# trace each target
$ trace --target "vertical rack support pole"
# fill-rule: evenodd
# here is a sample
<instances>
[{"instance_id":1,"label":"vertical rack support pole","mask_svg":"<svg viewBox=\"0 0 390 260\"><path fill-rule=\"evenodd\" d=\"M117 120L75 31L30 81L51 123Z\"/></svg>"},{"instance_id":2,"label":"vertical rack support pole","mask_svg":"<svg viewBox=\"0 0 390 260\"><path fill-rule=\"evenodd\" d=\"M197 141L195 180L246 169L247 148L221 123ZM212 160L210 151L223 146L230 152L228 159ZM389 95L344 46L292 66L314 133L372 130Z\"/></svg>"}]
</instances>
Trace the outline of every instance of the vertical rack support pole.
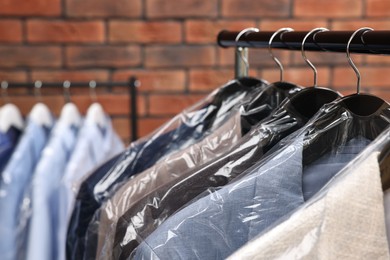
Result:
<instances>
[{"instance_id":1,"label":"vertical rack support pole","mask_svg":"<svg viewBox=\"0 0 390 260\"><path fill-rule=\"evenodd\" d=\"M247 77L249 73L248 70L248 64L246 63L248 60L248 48L244 47L237 47L237 48L235 51L235 78Z\"/></svg>"},{"instance_id":2,"label":"vertical rack support pole","mask_svg":"<svg viewBox=\"0 0 390 260\"><path fill-rule=\"evenodd\" d=\"M139 81L136 77L132 76L129 80L129 94L130 96L129 101L129 106L131 114L131 117L129 121L130 122L131 140L132 141L134 141L138 139L138 121L137 100L137 89L140 85Z\"/></svg>"}]
</instances>

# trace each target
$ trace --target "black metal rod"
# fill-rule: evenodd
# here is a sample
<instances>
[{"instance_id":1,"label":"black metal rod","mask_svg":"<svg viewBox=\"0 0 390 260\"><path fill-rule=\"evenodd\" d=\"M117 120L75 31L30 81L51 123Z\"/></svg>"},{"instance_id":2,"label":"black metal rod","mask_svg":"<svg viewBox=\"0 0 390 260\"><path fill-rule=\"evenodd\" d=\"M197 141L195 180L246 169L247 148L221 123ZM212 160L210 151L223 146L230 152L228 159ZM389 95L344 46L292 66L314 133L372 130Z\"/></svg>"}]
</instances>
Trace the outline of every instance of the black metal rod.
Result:
<instances>
[{"instance_id":1,"label":"black metal rod","mask_svg":"<svg viewBox=\"0 0 390 260\"><path fill-rule=\"evenodd\" d=\"M139 86L139 82L136 77L131 77L128 82L130 99L130 110L131 114L130 123L130 127L132 135L131 136L131 140L134 141L138 139L138 122L137 117L138 119L137 102L137 87Z\"/></svg>"},{"instance_id":2,"label":"black metal rod","mask_svg":"<svg viewBox=\"0 0 390 260\"><path fill-rule=\"evenodd\" d=\"M351 43L350 48L351 53L389 54L390 54L390 31L385 31L368 31L358 34ZM354 31L329 31L325 32L314 33L313 36L308 38L305 44L305 50L310 51L346 52L347 43ZM275 33L272 31L251 32L244 35L236 42L235 40L239 32L235 31L222 31L218 34L217 41L220 47L237 47L262 48L268 48L270 37ZM293 32L285 32L274 38L272 44L272 48L295 50L301 50L302 41L309 31L295 31Z\"/></svg>"},{"instance_id":3,"label":"black metal rod","mask_svg":"<svg viewBox=\"0 0 390 260\"><path fill-rule=\"evenodd\" d=\"M13 82L1 81L1 85L5 84L10 88L34 88L38 83L43 89L46 88L58 88L63 87L66 82L70 83L70 87L90 87L91 81L87 82L73 82L69 81L59 82L41 82L39 81L22 83L24 82ZM100 82L96 81L95 83L94 81L96 87L105 87L109 88L116 87L128 87L129 82Z\"/></svg>"}]
</instances>

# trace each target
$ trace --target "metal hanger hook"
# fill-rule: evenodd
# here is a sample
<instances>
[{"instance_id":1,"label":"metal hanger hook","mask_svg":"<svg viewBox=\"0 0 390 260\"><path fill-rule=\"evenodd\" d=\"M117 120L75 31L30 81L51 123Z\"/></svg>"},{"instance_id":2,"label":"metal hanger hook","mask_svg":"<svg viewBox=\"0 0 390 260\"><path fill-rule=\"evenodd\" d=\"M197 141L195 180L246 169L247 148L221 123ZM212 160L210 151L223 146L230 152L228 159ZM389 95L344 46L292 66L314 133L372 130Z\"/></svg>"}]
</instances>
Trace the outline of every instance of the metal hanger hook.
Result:
<instances>
[{"instance_id":1,"label":"metal hanger hook","mask_svg":"<svg viewBox=\"0 0 390 260\"><path fill-rule=\"evenodd\" d=\"M250 27L249 28L243 29L236 37L235 41L238 42L239 39L244 35L249 32L259 32L260 30L258 28ZM241 47L237 47L236 50L239 54L242 61L244 62L246 70L249 71L249 64L248 60L243 54L243 48Z\"/></svg>"},{"instance_id":2,"label":"metal hanger hook","mask_svg":"<svg viewBox=\"0 0 390 260\"><path fill-rule=\"evenodd\" d=\"M269 53L272 58L275 62L279 68L280 72L280 81L283 81L283 76L284 70L283 66L279 60L279 59L275 57L272 51L272 42L275 37L280 33L281 33L281 37L285 32L291 32L295 30L291 28L281 28L275 32L270 38L268 48Z\"/></svg>"},{"instance_id":3,"label":"metal hanger hook","mask_svg":"<svg viewBox=\"0 0 390 260\"><path fill-rule=\"evenodd\" d=\"M5 104L10 103L9 97L8 94L8 82L6 81L2 81L1 84L1 96L3 100L4 105Z\"/></svg>"},{"instance_id":4,"label":"metal hanger hook","mask_svg":"<svg viewBox=\"0 0 390 260\"><path fill-rule=\"evenodd\" d=\"M90 94L90 95L92 102L95 102L93 103L97 102L97 97L96 88L97 84L95 80L94 82L93 80L89 82Z\"/></svg>"},{"instance_id":5,"label":"metal hanger hook","mask_svg":"<svg viewBox=\"0 0 390 260\"><path fill-rule=\"evenodd\" d=\"M34 93L35 97L38 102L42 102L42 100L41 89L43 84L41 83L43 82L38 80L34 82Z\"/></svg>"},{"instance_id":6,"label":"metal hanger hook","mask_svg":"<svg viewBox=\"0 0 390 260\"><path fill-rule=\"evenodd\" d=\"M354 32L349 39L347 44L346 51L347 58L350 65L353 69L356 75L357 79L357 94L360 94L360 88L361 76L360 72L355 64L352 60L351 56L350 55L350 45L355 36L360 32L363 31L363 32L361 35L361 39L362 43L364 42L362 38L364 34L368 31L373 31L373 29L369 27L362 27Z\"/></svg>"},{"instance_id":7,"label":"metal hanger hook","mask_svg":"<svg viewBox=\"0 0 390 260\"><path fill-rule=\"evenodd\" d=\"M71 102L71 98L70 91L71 82L67 80L66 79L63 83L64 95L65 103L67 103Z\"/></svg>"},{"instance_id":8,"label":"metal hanger hook","mask_svg":"<svg viewBox=\"0 0 390 260\"><path fill-rule=\"evenodd\" d=\"M305 61L312 69L314 73L314 87L317 87L317 70L315 67L309 60L306 56L304 46L306 41L308 37L314 33L313 40L315 36L315 35L320 32L329 31L329 29L320 27L321 28L316 28L310 31L304 38L302 42L301 48L301 52L302 56Z\"/></svg>"}]
</instances>

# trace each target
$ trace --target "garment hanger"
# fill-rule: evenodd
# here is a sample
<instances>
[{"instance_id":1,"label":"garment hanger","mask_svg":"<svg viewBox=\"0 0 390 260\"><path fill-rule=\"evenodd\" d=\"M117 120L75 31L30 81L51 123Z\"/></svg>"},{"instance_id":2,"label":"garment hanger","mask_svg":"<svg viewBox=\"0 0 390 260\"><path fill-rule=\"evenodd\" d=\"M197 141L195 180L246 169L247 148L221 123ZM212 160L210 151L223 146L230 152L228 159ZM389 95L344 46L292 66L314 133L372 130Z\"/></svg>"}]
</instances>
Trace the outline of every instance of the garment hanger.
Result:
<instances>
[{"instance_id":1,"label":"garment hanger","mask_svg":"<svg viewBox=\"0 0 390 260\"><path fill-rule=\"evenodd\" d=\"M35 104L31 111L29 115L30 120L31 120L37 124L43 126L50 128L53 125L54 121L51 113L48 107L43 103L42 102L42 97L40 91L42 86L42 82L37 80L34 84L34 91L35 97L38 102L39 103Z\"/></svg>"},{"instance_id":2,"label":"garment hanger","mask_svg":"<svg viewBox=\"0 0 390 260\"><path fill-rule=\"evenodd\" d=\"M77 107L71 100L70 91L70 87L71 83L69 81L65 81L63 84L64 92L65 105L63 107L61 111L59 119L59 123L64 124L67 126L80 126L82 121L81 116Z\"/></svg>"},{"instance_id":3,"label":"garment hanger","mask_svg":"<svg viewBox=\"0 0 390 260\"><path fill-rule=\"evenodd\" d=\"M264 106L270 102L272 102L273 106L276 107L280 105L285 99L289 97L293 94L301 90L301 87L295 84L283 81L284 68L282 64L277 57L273 54L272 49L272 42L274 38L278 35L283 35L283 33L288 32L295 31L291 28L282 28L278 30L270 37L268 49L269 54L276 64L279 69L280 73L280 81L272 83L268 86L261 92L251 100L249 104L245 105L245 111L251 111L250 115L251 114L256 116L250 116L254 119L253 121L248 118L247 119L253 123L258 121L256 114L262 111ZM248 129L242 131L246 132Z\"/></svg>"},{"instance_id":4,"label":"garment hanger","mask_svg":"<svg viewBox=\"0 0 390 260\"><path fill-rule=\"evenodd\" d=\"M316 33L320 32L329 31L325 28L315 28L308 33L304 38L302 42L301 49L302 56L305 61L312 69L314 73L314 83L313 87L308 87L297 93L290 98L291 103L291 107L299 113L309 119L316 114L321 107L325 104L329 103L340 97L339 93L333 90L325 88L321 88L317 86L317 70L314 65L310 62L306 56L304 46L305 48L305 43L308 37L314 33L313 39L315 37Z\"/></svg>"},{"instance_id":5,"label":"garment hanger","mask_svg":"<svg viewBox=\"0 0 390 260\"><path fill-rule=\"evenodd\" d=\"M361 74L352 60L350 54L350 45L355 36L359 33L362 32L360 36L361 41L364 42L363 39L364 34L369 31L373 31L373 29L368 27L364 27L355 31L351 36L347 44L346 53L349 63L355 72L357 79L357 89L356 94L350 95L343 98L341 100L346 107L352 112L357 115L362 116L368 116L377 111L386 101L380 98L373 95L367 94L360 94Z\"/></svg>"},{"instance_id":6,"label":"garment hanger","mask_svg":"<svg viewBox=\"0 0 390 260\"><path fill-rule=\"evenodd\" d=\"M91 80L89 84L90 88L90 95L92 102L87 111L86 118L87 121L90 122L97 124L100 128L104 129L106 126L107 118L106 120L106 115L103 108L100 103L97 102L96 87L96 82Z\"/></svg>"},{"instance_id":7,"label":"garment hanger","mask_svg":"<svg viewBox=\"0 0 390 260\"><path fill-rule=\"evenodd\" d=\"M11 127L15 127L16 129L21 130L24 128L24 121L20 111L17 106L9 102L9 98L7 92L8 86L8 82L3 81L1 84L2 96L5 105L2 106L0 112L0 131L4 133L6 133Z\"/></svg>"},{"instance_id":8,"label":"garment hanger","mask_svg":"<svg viewBox=\"0 0 390 260\"><path fill-rule=\"evenodd\" d=\"M360 73L350 56L349 48L351 42L357 33L373 29L365 27L355 31L351 36L347 44L346 50L347 58L357 77L357 93L342 98L334 102L327 109L327 114L331 116L326 119L323 118L315 123L315 127L320 133L314 138L306 142L304 148L304 164L307 165L326 153L346 143L354 138L361 137L372 141L384 131L390 125L390 106L387 102L380 98L369 94L360 94L360 84L361 78ZM322 129L328 129L325 131Z\"/></svg>"}]
</instances>

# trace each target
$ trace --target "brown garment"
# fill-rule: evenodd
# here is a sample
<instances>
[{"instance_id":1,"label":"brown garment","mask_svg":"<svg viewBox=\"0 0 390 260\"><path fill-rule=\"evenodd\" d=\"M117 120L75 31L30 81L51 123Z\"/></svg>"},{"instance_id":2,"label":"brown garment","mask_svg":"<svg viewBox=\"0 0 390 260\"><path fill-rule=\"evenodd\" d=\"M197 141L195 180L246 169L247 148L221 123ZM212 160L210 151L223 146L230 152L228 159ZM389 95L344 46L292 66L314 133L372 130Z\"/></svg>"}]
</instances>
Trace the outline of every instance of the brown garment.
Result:
<instances>
[{"instance_id":1,"label":"brown garment","mask_svg":"<svg viewBox=\"0 0 390 260\"><path fill-rule=\"evenodd\" d=\"M225 153L232 148L235 143L241 138L241 114L237 111L232 117L216 130L203 140L183 150L170 155L152 167L136 176L121 187L110 200L105 203L88 228L90 232L98 229L98 244L96 257L100 259L103 255L105 259L112 256L111 251L113 247L116 225L119 218L135 203L163 185L173 182L180 176L181 178L190 169L210 161ZM92 243L97 241L88 241Z\"/></svg>"}]
</instances>

